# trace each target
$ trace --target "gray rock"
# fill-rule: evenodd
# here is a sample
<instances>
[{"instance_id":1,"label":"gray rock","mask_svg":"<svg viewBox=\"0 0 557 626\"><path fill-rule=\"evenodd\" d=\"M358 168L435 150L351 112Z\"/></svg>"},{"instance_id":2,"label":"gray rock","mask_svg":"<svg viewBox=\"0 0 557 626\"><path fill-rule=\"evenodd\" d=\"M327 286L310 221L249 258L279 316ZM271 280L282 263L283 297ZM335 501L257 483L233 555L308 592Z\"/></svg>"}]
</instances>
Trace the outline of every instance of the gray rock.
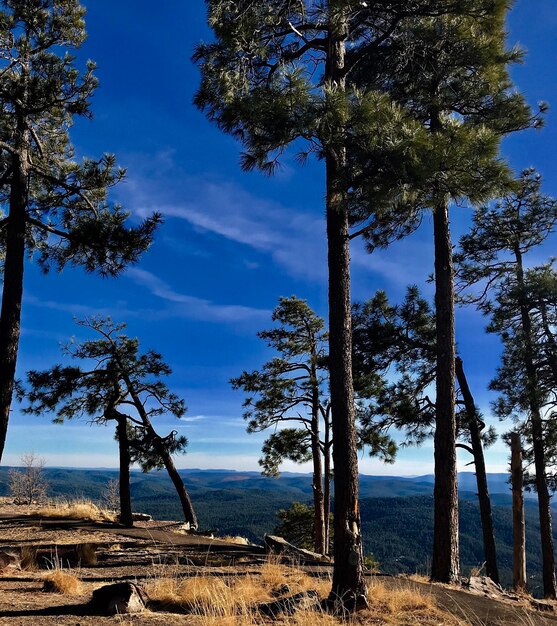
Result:
<instances>
[{"instance_id":1,"label":"gray rock","mask_svg":"<svg viewBox=\"0 0 557 626\"><path fill-rule=\"evenodd\" d=\"M152 516L148 514L144 513L132 513L132 520L135 521L152 521Z\"/></svg>"},{"instance_id":2,"label":"gray rock","mask_svg":"<svg viewBox=\"0 0 557 626\"><path fill-rule=\"evenodd\" d=\"M95 590L92 597L92 604L94 608L103 613L108 615L138 613L142 612L149 601L147 594L144 589L135 583L126 582L107 585Z\"/></svg>"}]
</instances>

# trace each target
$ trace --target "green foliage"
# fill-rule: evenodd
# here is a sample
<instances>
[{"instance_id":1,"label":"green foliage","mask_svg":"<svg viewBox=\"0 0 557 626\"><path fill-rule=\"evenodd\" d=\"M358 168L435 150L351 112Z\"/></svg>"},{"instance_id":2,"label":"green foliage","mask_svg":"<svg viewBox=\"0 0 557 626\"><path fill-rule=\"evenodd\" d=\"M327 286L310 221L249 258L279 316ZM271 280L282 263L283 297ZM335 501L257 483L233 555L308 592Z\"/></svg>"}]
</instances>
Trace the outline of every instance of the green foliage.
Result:
<instances>
[{"instance_id":1,"label":"green foliage","mask_svg":"<svg viewBox=\"0 0 557 626\"><path fill-rule=\"evenodd\" d=\"M300 548L306 549L310 551L314 549L314 515L313 508L301 502L292 502L291 506L287 509L280 509L277 514L281 523L274 528L273 533L284 538L290 543ZM329 513L329 527L333 533L333 514Z\"/></svg>"},{"instance_id":2,"label":"green foliage","mask_svg":"<svg viewBox=\"0 0 557 626\"><path fill-rule=\"evenodd\" d=\"M285 428L270 435L263 445L262 449L263 455L259 462L263 469L263 474L267 476L273 476L275 477L279 475L279 467L284 459L289 459L296 463L302 464L312 460L310 433L305 429Z\"/></svg>"},{"instance_id":3,"label":"green foliage","mask_svg":"<svg viewBox=\"0 0 557 626\"><path fill-rule=\"evenodd\" d=\"M356 389L370 401L360 409L361 435L364 441L378 437L394 428L405 433L404 445L420 445L433 434L435 419L435 401L430 398L435 380L436 366L436 343L435 316L429 304L421 295L417 286L409 286L402 304L391 304L385 292L380 290L366 303L353 305L353 359ZM456 398L460 410L457 415L459 437L465 440L469 439L469 419L461 405L461 400ZM495 431L491 428L482 433L483 444L487 446L495 441ZM485 427L479 414L480 430Z\"/></svg>"},{"instance_id":4,"label":"green foliage","mask_svg":"<svg viewBox=\"0 0 557 626\"><path fill-rule=\"evenodd\" d=\"M28 400L28 406L24 408L24 412L38 415L55 413L54 422L61 423L69 419L86 417L98 423L125 417L130 428L130 442L134 449L133 461L138 462L147 471L162 464L160 457L154 451L154 442L162 443L171 452L184 452L187 440L173 431L165 438L158 436L153 429L150 420L155 416L170 415L180 418L186 413L185 402L170 390L161 378L171 373L171 369L163 360L160 354L151 350L143 353L139 352L139 341L122 334L126 324L117 324L108 318L91 318L77 323L101 337L65 346L65 355L85 363L85 367L56 365L48 370L27 372L27 389L20 389L20 395Z\"/></svg>"},{"instance_id":5,"label":"green foliage","mask_svg":"<svg viewBox=\"0 0 557 626\"><path fill-rule=\"evenodd\" d=\"M297 502L293 502L289 509L280 509L277 514L280 524L274 529L273 533L284 538L295 546L309 550L312 550L314 545L314 513L313 508L303 503Z\"/></svg>"},{"instance_id":6,"label":"green foliage","mask_svg":"<svg viewBox=\"0 0 557 626\"><path fill-rule=\"evenodd\" d=\"M390 241L407 235L420 224L423 209L451 200L457 203L465 199L478 204L509 189L510 175L507 166L499 157L499 143L503 135L532 126L539 126L546 105L541 105L538 115L533 115L522 95L512 88L508 66L521 61L522 53L516 48L506 49L504 19L510 3L506 0L478 0L465 7L456 7L440 17L420 17L404 19L388 44L377 49L372 67L361 67L359 78L368 89L384 91L403 109L408 117L422 125L427 130L428 138L419 156L420 169L415 170L411 182L413 197L402 197L386 209L380 207L365 235L371 247L387 245Z\"/></svg>"},{"instance_id":7,"label":"green foliage","mask_svg":"<svg viewBox=\"0 0 557 626\"><path fill-rule=\"evenodd\" d=\"M90 117L90 99L98 83L94 75L95 64L89 60L83 73L77 68L71 50L79 47L85 39L84 9L77 0L13 0L4 3L0 15L0 68L2 72L0 142L2 153L2 172L0 194L13 205L17 169L22 163L27 171L25 197L26 246L30 254L37 253L37 261L46 272L52 266L61 269L67 264L78 265L104 275L117 275L127 264L135 262L150 244L160 217L157 213L134 227L128 223L129 211L108 201L109 190L121 181L126 172L117 166L113 155L107 154L97 159L85 158L80 164L75 159L68 133L75 116ZM3 235L10 220L15 218L11 211L1 222Z\"/></svg>"},{"instance_id":8,"label":"green foliage","mask_svg":"<svg viewBox=\"0 0 557 626\"><path fill-rule=\"evenodd\" d=\"M490 387L502 394L493 407L500 418L511 417L519 422L537 403L544 418L546 445L553 439L551 411L556 407L557 349L555 341L555 323L557 319L557 275L552 261L544 265L527 268L526 257L554 231L557 223L557 201L542 193L540 176L532 170L525 170L515 184L515 190L491 207L483 207L476 212L471 232L461 239L461 248L456 257L465 301L475 303L490 320L487 330L500 335L504 348L500 367Z\"/></svg>"},{"instance_id":9,"label":"green foliage","mask_svg":"<svg viewBox=\"0 0 557 626\"><path fill-rule=\"evenodd\" d=\"M528 112L519 96L505 95L509 85L503 67L517 56L499 49L502 4L486 0L461 0L453 3L419 0L410 4L400 1L332 4L305 0L294 3L282 0L241 1L207 0L209 24L215 35L214 43L199 45L193 59L200 65L202 81L194 102L224 131L238 139L246 149L241 161L245 169L258 168L270 174L274 171L283 152L292 144L299 149L302 160L312 153L321 159L327 151L338 156L345 148L348 159L341 175L354 224L375 217L379 210L389 211L395 204L400 209L426 202L425 190L432 185L431 168L437 180L442 182L439 163L449 158L452 168L451 194L468 195L479 166L489 179L501 178L501 167L494 156L499 139L490 131L489 119L508 119L513 108L515 125L527 125ZM457 111L464 120L472 111L480 110L484 123L477 128L447 118L448 133L432 138L419 111L408 112L414 102L421 112L426 107L425 94L433 93L425 73L441 51L447 51L437 64L444 65L443 86L446 101L452 94L450 113L459 104L470 108ZM332 32L344 41L347 50L341 85L325 79L329 51L327 41ZM435 26L447 22L453 29L445 28L442 46ZM463 158L474 165L473 169L460 167ZM410 97L401 97L407 85ZM449 111L448 103L442 101L443 111ZM463 101L470 91L475 97ZM416 47L428 36L421 50Z\"/></svg>"}]
</instances>

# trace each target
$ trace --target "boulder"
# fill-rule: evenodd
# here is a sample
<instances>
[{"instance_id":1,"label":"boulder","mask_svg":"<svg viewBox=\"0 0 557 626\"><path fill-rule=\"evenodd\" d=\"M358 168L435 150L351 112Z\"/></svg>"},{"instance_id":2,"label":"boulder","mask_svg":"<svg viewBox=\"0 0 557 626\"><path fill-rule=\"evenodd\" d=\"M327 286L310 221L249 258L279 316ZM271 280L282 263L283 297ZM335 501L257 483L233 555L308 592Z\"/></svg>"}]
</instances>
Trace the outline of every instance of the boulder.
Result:
<instances>
[{"instance_id":1,"label":"boulder","mask_svg":"<svg viewBox=\"0 0 557 626\"><path fill-rule=\"evenodd\" d=\"M507 595L500 585L496 583L490 578L486 576L471 576L466 585L468 591L480 595L494 599L501 599L507 596Z\"/></svg>"},{"instance_id":2,"label":"boulder","mask_svg":"<svg viewBox=\"0 0 557 626\"><path fill-rule=\"evenodd\" d=\"M152 516L148 514L144 513L132 513L132 520L135 521L152 521Z\"/></svg>"},{"instance_id":3,"label":"boulder","mask_svg":"<svg viewBox=\"0 0 557 626\"><path fill-rule=\"evenodd\" d=\"M121 614L139 613L143 611L149 601L147 594L144 589L135 583L126 582L112 584L106 585L95 590L93 594L91 603L95 609L104 614L110 615Z\"/></svg>"}]
</instances>

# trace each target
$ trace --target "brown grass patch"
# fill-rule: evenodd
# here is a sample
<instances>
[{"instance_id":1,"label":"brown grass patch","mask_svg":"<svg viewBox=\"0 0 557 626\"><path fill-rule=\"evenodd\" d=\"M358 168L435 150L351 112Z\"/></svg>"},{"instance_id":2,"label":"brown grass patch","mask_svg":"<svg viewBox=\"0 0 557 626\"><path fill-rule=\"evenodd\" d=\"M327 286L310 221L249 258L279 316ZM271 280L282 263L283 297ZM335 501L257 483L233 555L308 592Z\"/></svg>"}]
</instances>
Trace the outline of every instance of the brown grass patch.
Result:
<instances>
[{"instance_id":1,"label":"brown grass patch","mask_svg":"<svg viewBox=\"0 0 557 626\"><path fill-rule=\"evenodd\" d=\"M64 595L80 595L83 590L82 582L76 575L59 569L55 569L44 575L44 583L43 590L47 592L63 594Z\"/></svg>"},{"instance_id":2,"label":"brown grass patch","mask_svg":"<svg viewBox=\"0 0 557 626\"><path fill-rule=\"evenodd\" d=\"M463 621L439 609L433 596L415 589L410 589L401 587L397 589L387 588L381 583L373 581L368 587L368 598L370 609L363 614L377 619L381 619L383 624L391 626L412 626L416 624L442 624L448 626L465 626Z\"/></svg>"},{"instance_id":3,"label":"brown grass patch","mask_svg":"<svg viewBox=\"0 0 557 626\"><path fill-rule=\"evenodd\" d=\"M82 519L94 521L115 521L115 517L114 513L103 509L91 501L82 499L67 501L58 501L51 504L36 511L35 514L42 517L58 517L68 519Z\"/></svg>"}]
</instances>

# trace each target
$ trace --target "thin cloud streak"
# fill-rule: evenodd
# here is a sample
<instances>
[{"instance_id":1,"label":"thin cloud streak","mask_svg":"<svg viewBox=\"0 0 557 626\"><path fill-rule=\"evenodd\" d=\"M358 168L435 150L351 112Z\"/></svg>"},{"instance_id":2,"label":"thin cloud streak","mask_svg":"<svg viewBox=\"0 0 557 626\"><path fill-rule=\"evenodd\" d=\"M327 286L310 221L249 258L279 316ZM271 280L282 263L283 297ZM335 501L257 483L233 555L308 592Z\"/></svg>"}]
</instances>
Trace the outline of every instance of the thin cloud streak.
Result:
<instances>
[{"instance_id":1,"label":"thin cloud streak","mask_svg":"<svg viewBox=\"0 0 557 626\"><path fill-rule=\"evenodd\" d=\"M239 305L220 305L211 301L180 293L174 290L166 283L151 272L134 267L129 269L126 274L128 278L146 288L154 295L171 303L179 305L184 316L194 319L217 322L232 322L268 319L271 311Z\"/></svg>"}]
</instances>

